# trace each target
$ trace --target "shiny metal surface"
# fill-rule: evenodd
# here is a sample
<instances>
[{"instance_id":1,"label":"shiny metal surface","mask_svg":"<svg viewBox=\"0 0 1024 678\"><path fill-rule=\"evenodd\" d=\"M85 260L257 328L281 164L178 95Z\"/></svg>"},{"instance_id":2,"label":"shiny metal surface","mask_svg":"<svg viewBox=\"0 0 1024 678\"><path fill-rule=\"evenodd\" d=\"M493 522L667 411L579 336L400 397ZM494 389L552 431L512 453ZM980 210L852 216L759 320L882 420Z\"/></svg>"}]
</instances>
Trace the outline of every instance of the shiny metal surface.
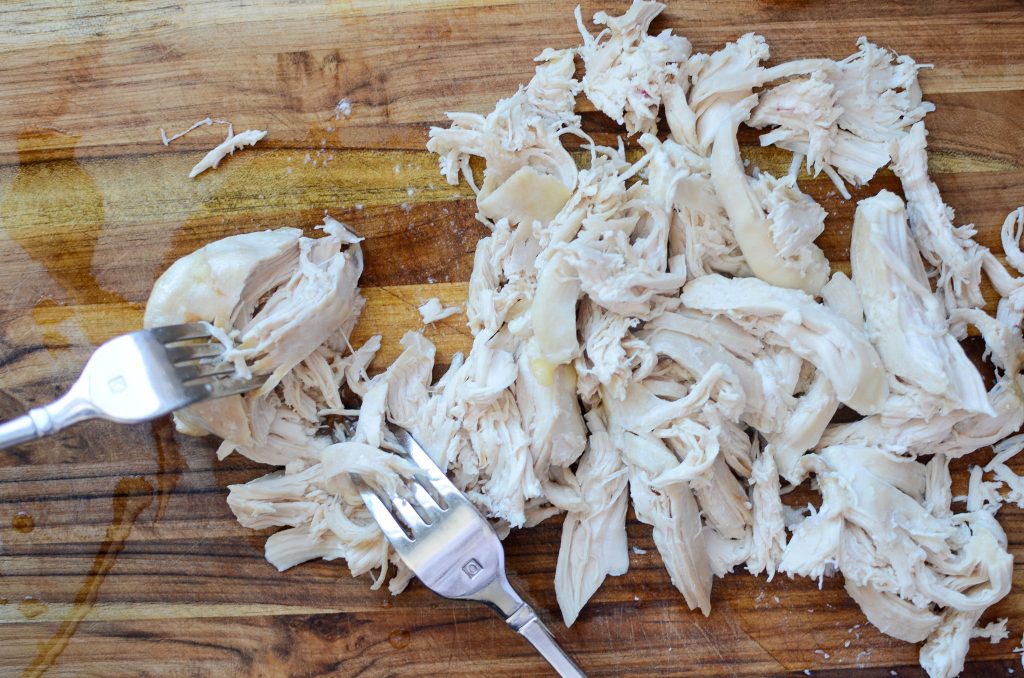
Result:
<instances>
[{"instance_id":1,"label":"shiny metal surface","mask_svg":"<svg viewBox=\"0 0 1024 678\"><path fill-rule=\"evenodd\" d=\"M93 353L78 379L65 395L50 404L30 410L26 415L0 425L0 449L45 436L87 419L100 418L122 423L136 423L151 420L200 401L247 391L263 383L264 377L245 379L234 377L232 364L218 359L223 349L217 351L204 324L191 323L143 330L120 336L104 343Z\"/></svg>"},{"instance_id":2,"label":"shiny metal surface","mask_svg":"<svg viewBox=\"0 0 1024 678\"><path fill-rule=\"evenodd\" d=\"M473 600L487 604L501 615L509 626L529 641L544 657L560 676L576 678L586 676L575 662L566 654L534 611L511 586L506 577L503 546L493 528L446 476L408 431L396 431L406 455L421 471L407 481L404 496L385 497L357 478L357 484L364 502L388 539L404 562L429 589L446 598Z\"/></svg>"}]
</instances>

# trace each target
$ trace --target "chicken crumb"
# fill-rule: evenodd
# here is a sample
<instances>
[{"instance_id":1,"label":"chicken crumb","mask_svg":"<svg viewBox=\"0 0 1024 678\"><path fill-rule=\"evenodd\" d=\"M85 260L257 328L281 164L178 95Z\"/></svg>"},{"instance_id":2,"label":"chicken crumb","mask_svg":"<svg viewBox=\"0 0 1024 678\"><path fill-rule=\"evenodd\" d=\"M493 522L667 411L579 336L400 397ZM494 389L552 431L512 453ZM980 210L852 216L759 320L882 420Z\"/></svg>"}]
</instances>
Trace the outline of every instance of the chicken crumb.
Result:
<instances>
[{"instance_id":1,"label":"chicken crumb","mask_svg":"<svg viewBox=\"0 0 1024 678\"><path fill-rule=\"evenodd\" d=\"M159 129L163 145L167 146L171 142L188 134L199 127L204 126L208 126L214 124L231 124L225 120L214 119L207 117L195 123L186 129L169 137L166 134L165 130L162 128Z\"/></svg>"},{"instance_id":2,"label":"chicken crumb","mask_svg":"<svg viewBox=\"0 0 1024 678\"><path fill-rule=\"evenodd\" d=\"M423 324L431 324L457 314L461 312L461 307L457 305L455 306L443 307L439 299L432 298L423 304L418 309L422 319Z\"/></svg>"}]
</instances>

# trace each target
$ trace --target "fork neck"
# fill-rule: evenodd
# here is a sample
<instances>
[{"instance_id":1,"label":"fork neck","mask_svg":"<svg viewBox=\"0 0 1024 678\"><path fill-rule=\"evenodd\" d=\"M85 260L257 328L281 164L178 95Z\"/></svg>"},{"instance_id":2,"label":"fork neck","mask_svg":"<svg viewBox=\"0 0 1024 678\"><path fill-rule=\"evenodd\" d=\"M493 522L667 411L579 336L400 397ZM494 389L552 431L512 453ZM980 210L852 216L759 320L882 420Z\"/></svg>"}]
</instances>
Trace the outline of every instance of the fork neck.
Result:
<instances>
[{"instance_id":1,"label":"fork neck","mask_svg":"<svg viewBox=\"0 0 1024 678\"><path fill-rule=\"evenodd\" d=\"M100 414L84 392L81 383L76 383L69 391L52 403L30 410L28 415L36 426L38 437L46 436L79 422L96 417Z\"/></svg>"},{"instance_id":2,"label":"fork neck","mask_svg":"<svg viewBox=\"0 0 1024 678\"><path fill-rule=\"evenodd\" d=\"M51 404L32 409L26 414L12 421L0 423L0 450L49 435L72 424L98 415L97 411L81 392L81 388L77 384L69 392Z\"/></svg>"},{"instance_id":3,"label":"fork neck","mask_svg":"<svg viewBox=\"0 0 1024 678\"><path fill-rule=\"evenodd\" d=\"M489 584L478 591L471 598L489 605L507 619L512 616L526 603L511 586L502 572L501 575L492 580Z\"/></svg>"}]
</instances>

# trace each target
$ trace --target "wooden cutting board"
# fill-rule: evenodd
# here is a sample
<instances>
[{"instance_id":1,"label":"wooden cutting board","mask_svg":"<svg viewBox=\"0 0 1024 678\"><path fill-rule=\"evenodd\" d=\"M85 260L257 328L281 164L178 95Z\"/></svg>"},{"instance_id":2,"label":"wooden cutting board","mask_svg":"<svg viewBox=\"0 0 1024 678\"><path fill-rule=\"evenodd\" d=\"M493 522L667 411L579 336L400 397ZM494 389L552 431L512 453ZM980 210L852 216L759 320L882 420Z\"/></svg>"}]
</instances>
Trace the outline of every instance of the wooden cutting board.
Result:
<instances>
[{"instance_id":1,"label":"wooden cutting board","mask_svg":"<svg viewBox=\"0 0 1024 678\"><path fill-rule=\"evenodd\" d=\"M275 6L242 2L7 2L0 18L0 420L59 395L100 341L137 327L152 282L173 260L216 238L263 228L298 225L310 232L326 210L365 235L367 308L355 340L383 332L382 365L394 357L403 331L419 326L415 305L433 296L454 304L464 299L476 241L483 235L468 188L445 185L424 148L428 129L448 110L486 111L532 74L532 57L544 48L579 44L570 3L431 0L422 2L296 0ZM415 584L397 599L349 576L344 564L318 561L279 574L262 559L265 534L240 528L225 504L226 487L267 471L237 456L216 462L213 441L181 436L164 420L131 428L92 422L47 440L0 453L0 672L4 675L144 676L307 675L544 675L545 664L485 608L441 600ZM870 629L837 580L766 580L738 574L716 582L710 619L688 610L663 569L647 527L630 520L630 573L606 583L570 630L560 624L552 586L561 521L510 536L506 543L510 575L591 675L846 675L917 675L917 649ZM929 118L932 175L962 222L975 222L982 243L998 249L998 227L1007 212L1024 201L1024 53L1022 4L1008 0L851 3L726 1L674 3L654 28L672 27L706 52L749 30L766 35L776 60L815 55L845 56L860 34L936 67L921 76L927 97L939 107ZM1014 592L986 617L1009 616L1010 639L996 645L976 641L966 675L991 676L1022 670L1012 650L1024 630L1024 575L1018 567ZM160 138L208 116L230 120L236 129L269 129L268 138L191 182L187 171L225 135L224 126L204 127L166 147ZM822 244L836 268L845 268L853 204L839 201L827 179L802 182L832 212ZM444 363L470 343L462 317L426 329ZM1021 512L1010 506L999 513L1016 557L1024 555ZM789 158L748 147L753 161L780 172ZM585 108L600 142L613 142L614 127ZM885 171L859 197L897 184ZM583 7L622 12L627 3L610 1ZM351 99L351 117L335 114L336 103Z\"/></svg>"}]
</instances>

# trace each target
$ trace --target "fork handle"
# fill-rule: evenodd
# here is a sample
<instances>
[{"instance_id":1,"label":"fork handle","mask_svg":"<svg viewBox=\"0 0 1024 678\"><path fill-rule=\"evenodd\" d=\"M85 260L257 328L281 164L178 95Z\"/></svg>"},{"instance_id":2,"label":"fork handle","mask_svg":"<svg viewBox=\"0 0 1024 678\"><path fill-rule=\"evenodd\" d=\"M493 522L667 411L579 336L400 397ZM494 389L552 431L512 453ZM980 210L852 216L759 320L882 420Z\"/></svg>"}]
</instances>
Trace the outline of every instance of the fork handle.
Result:
<instances>
[{"instance_id":1,"label":"fork handle","mask_svg":"<svg viewBox=\"0 0 1024 678\"><path fill-rule=\"evenodd\" d=\"M559 645L549 630L538 617L536 613L528 604L524 603L507 621L508 625L529 641L533 646L562 678L587 678L580 668Z\"/></svg>"},{"instance_id":2,"label":"fork handle","mask_svg":"<svg viewBox=\"0 0 1024 678\"><path fill-rule=\"evenodd\" d=\"M77 395L73 390L50 404L30 410L27 414L5 423L0 423L0 450L51 434L80 421L94 417L97 413L91 403Z\"/></svg>"},{"instance_id":3,"label":"fork handle","mask_svg":"<svg viewBox=\"0 0 1024 678\"><path fill-rule=\"evenodd\" d=\"M32 417L28 414L19 417L11 421L0 424L0 449L2 449L22 443L42 436L37 425Z\"/></svg>"}]
</instances>

